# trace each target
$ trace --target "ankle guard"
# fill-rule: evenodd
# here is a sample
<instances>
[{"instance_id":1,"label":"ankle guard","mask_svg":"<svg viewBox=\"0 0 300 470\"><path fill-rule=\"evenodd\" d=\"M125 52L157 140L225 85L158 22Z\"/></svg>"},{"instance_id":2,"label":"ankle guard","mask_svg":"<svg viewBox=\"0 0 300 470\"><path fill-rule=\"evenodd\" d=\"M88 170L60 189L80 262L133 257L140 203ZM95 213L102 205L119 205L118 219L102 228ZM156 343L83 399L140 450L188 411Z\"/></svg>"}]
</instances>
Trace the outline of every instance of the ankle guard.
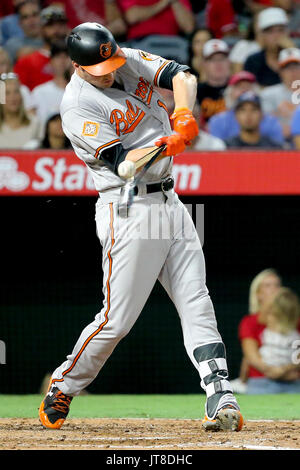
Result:
<instances>
[{"instance_id":1,"label":"ankle guard","mask_svg":"<svg viewBox=\"0 0 300 470\"><path fill-rule=\"evenodd\" d=\"M232 395L232 388L228 380L228 373L225 348L224 343L220 342L203 345L197 348L194 352L194 356L199 365L199 372L201 380L201 386L206 392L207 397L206 406L206 415L208 419L214 419L217 413L225 403L225 401L233 405L237 403ZM228 400L221 398L228 394Z\"/></svg>"}]
</instances>

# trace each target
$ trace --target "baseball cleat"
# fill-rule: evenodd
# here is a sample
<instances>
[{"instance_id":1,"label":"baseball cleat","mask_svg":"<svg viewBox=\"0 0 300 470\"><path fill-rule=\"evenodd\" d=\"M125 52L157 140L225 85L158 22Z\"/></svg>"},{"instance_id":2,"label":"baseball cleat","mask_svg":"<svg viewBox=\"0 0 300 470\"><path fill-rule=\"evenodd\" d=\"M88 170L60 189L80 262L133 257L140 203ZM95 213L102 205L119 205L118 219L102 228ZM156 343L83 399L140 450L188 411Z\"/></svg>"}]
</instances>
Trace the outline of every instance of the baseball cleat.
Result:
<instances>
[{"instance_id":1,"label":"baseball cleat","mask_svg":"<svg viewBox=\"0 0 300 470\"><path fill-rule=\"evenodd\" d=\"M56 429L60 429L64 422L69 412L69 408L73 397L68 396L63 394L58 388L51 384L50 380L50 385L47 393L39 408L39 418L42 424L45 428Z\"/></svg>"},{"instance_id":2,"label":"baseball cleat","mask_svg":"<svg viewBox=\"0 0 300 470\"><path fill-rule=\"evenodd\" d=\"M214 419L208 419L206 415L202 422L203 428L207 431L239 431L242 429L244 422L242 415L239 410L236 409L230 405L226 406L219 411Z\"/></svg>"}]
</instances>

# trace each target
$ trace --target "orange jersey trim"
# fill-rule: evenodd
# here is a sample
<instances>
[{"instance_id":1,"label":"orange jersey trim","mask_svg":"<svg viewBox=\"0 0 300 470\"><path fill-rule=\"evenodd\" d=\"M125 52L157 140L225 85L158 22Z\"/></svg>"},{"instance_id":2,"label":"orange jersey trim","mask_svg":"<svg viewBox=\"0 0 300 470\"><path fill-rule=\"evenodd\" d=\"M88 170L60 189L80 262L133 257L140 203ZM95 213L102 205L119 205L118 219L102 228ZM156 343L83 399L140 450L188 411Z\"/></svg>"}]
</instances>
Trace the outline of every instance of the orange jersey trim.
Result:
<instances>
[{"instance_id":1,"label":"orange jersey trim","mask_svg":"<svg viewBox=\"0 0 300 470\"><path fill-rule=\"evenodd\" d=\"M107 291L107 308L105 314L105 319L96 331L89 336L85 341L83 345L80 350L75 357L70 367L65 371L61 374L64 376L70 372L73 369L84 350L92 339L99 333L100 333L103 328L109 321L108 315L110 310L111 304L111 294L110 281L112 273L112 262L111 251L113 247L115 242L114 235L114 230L113 225L114 221L113 212L113 203L109 203L110 211L110 219L111 241L111 245L110 249L107 254L109 261L109 271L106 283ZM59 382L63 382L64 378L60 379L53 379L50 383Z\"/></svg>"},{"instance_id":2,"label":"orange jersey trim","mask_svg":"<svg viewBox=\"0 0 300 470\"><path fill-rule=\"evenodd\" d=\"M158 100L157 99L157 104L165 110L168 114L169 116L169 114L168 110L166 106L162 101Z\"/></svg>"},{"instance_id":3,"label":"orange jersey trim","mask_svg":"<svg viewBox=\"0 0 300 470\"><path fill-rule=\"evenodd\" d=\"M157 86L158 86L157 83L158 77L163 68L170 62L170 60L166 60L159 68L156 73L154 79L154 85Z\"/></svg>"},{"instance_id":4,"label":"orange jersey trim","mask_svg":"<svg viewBox=\"0 0 300 470\"><path fill-rule=\"evenodd\" d=\"M110 145L114 144L115 143L120 142L120 139L116 139L114 140L109 142L97 148L95 155L95 158L99 159L98 158L99 154L101 150L102 150Z\"/></svg>"},{"instance_id":5,"label":"orange jersey trim","mask_svg":"<svg viewBox=\"0 0 300 470\"><path fill-rule=\"evenodd\" d=\"M152 97L153 92L153 88L151 86L146 103L149 105L150 105Z\"/></svg>"},{"instance_id":6,"label":"orange jersey trim","mask_svg":"<svg viewBox=\"0 0 300 470\"><path fill-rule=\"evenodd\" d=\"M123 132L123 134L127 134L132 132L137 126L143 118L145 116L145 112L143 111L141 111L141 112L138 116L136 120L128 127L126 131Z\"/></svg>"}]
</instances>

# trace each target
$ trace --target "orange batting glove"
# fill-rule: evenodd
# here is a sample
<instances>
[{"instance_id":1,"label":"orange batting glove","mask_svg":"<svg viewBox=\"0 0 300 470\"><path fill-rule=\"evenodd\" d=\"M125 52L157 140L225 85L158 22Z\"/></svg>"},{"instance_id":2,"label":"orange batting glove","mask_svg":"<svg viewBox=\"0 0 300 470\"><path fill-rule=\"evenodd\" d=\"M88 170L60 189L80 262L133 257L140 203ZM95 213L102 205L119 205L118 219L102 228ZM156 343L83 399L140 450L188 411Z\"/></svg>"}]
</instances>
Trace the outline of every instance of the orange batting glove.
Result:
<instances>
[{"instance_id":1,"label":"orange batting glove","mask_svg":"<svg viewBox=\"0 0 300 470\"><path fill-rule=\"evenodd\" d=\"M173 156L177 154L182 153L185 149L185 144L184 140L182 136L178 134L172 134L172 135L160 138L159 140L155 142L155 145L159 147L165 144L167 147L163 153L161 155L165 157L169 156Z\"/></svg>"},{"instance_id":2,"label":"orange batting glove","mask_svg":"<svg viewBox=\"0 0 300 470\"><path fill-rule=\"evenodd\" d=\"M179 108L173 112L170 118L174 122L173 126L175 131L184 137L185 143L186 145L190 145L192 140L198 135L199 129L196 120L192 114L192 112L187 108Z\"/></svg>"}]
</instances>

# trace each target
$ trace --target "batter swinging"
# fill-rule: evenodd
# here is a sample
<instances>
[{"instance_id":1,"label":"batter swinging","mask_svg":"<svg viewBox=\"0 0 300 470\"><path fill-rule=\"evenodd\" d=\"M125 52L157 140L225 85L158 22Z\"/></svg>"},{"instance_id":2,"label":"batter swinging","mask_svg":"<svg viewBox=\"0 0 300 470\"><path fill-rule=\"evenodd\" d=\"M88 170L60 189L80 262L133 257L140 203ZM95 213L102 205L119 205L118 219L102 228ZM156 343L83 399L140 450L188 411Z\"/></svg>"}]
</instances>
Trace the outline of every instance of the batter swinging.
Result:
<instances>
[{"instance_id":1,"label":"batter swinging","mask_svg":"<svg viewBox=\"0 0 300 470\"><path fill-rule=\"evenodd\" d=\"M244 422L228 379L225 348L217 328L213 305L207 290L205 278L205 263L201 245L191 218L175 192L172 174L172 156L184 151L185 147L198 133L198 127L192 113L196 95L196 78L188 72L189 67L138 50L119 48L110 32L98 23L85 23L74 28L68 39L68 47L75 71L66 89L61 107L61 113L64 132L71 142L77 156L85 162L93 177L99 196L96 206L96 224L103 254L103 282L104 304L92 323L84 329L67 360L53 372L48 391L39 409L40 422L47 428L60 428L67 416L72 398L76 396L94 380L120 340L129 332L142 310L157 279L161 282L177 309L181 322L186 351L200 376L201 384L207 395L203 425L206 430L240 430ZM139 181L128 217L119 217L118 206L125 181L118 174L118 166L126 160L137 162L147 154L164 144L166 148ZM147 225L152 209L156 204L160 207L158 220L151 219L151 234L161 222L170 228L170 237L135 237L132 233L137 224L142 227ZM174 133L171 128L167 109L155 86L174 90L175 110L172 116Z\"/></svg>"}]
</instances>

